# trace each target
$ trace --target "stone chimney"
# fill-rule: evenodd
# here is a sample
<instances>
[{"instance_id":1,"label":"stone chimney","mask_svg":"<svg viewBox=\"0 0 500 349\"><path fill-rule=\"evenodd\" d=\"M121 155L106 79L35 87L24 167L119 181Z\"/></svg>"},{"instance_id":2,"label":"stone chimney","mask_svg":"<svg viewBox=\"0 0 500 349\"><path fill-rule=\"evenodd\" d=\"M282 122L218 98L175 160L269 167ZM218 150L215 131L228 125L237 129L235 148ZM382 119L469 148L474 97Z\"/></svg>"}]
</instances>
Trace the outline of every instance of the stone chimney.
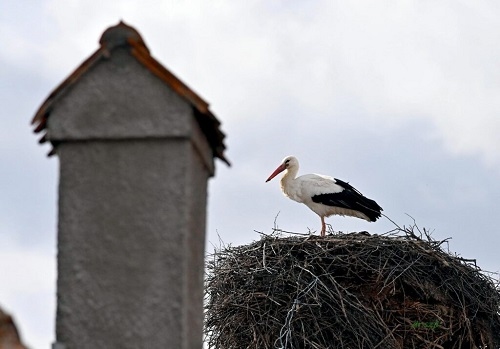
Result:
<instances>
[{"instance_id":1,"label":"stone chimney","mask_svg":"<svg viewBox=\"0 0 500 349\"><path fill-rule=\"evenodd\" d=\"M54 348L177 348L181 349L202 348L204 247L208 179L214 175L214 157L229 164L224 155L224 135L220 129L220 123L208 108L208 104L151 56L141 36L134 28L121 22L103 32L99 48L50 94L34 117L35 132L44 134L40 142L50 141L53 147L50 155L57 154L60 162L58 230L58 263L56 341Z\"/></svg>"}]
</instances>

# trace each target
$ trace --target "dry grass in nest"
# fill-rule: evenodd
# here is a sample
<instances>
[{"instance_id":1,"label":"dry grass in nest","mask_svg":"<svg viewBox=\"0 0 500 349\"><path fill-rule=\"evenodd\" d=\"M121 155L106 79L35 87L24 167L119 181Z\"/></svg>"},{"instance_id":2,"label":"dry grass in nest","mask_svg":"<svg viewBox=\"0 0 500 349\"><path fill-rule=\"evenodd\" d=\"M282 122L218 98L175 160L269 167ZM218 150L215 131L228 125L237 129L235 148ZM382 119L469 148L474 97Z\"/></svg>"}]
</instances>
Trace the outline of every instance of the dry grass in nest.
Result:
<instances>
[{"instance_id":1,"label":"dry grass in nest","mask_svg":"<svg viewBox=\"0 0 500 349\"><path fill-rule=\"evenodd\" d=\"M205 339L209 349L280 348L384 348L500 348L500 289L491 276L481 271L472 260L466 260L443 250L443 241L434 241L426 232L422 233L414 227L398 229L398 234L372 235L367 233L333 234L326 237L264 235L260 240L245 246L220 248L209 258L207 269L205 304Z\"/></svg>"}]
</instances>

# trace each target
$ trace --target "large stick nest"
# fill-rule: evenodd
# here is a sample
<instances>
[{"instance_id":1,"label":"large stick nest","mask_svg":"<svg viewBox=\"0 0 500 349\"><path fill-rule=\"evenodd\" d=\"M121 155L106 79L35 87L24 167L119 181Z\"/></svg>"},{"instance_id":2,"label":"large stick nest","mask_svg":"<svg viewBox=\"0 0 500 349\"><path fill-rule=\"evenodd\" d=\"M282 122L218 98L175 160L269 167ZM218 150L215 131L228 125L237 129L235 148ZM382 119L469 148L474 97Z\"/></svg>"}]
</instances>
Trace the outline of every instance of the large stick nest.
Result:
<instances>
[{"instance_id":1,"label":"large stick nest","mask_svg":"<svg viewBox=\"0 0 500 349\"><path fill-rule=\"evenodd\" d=\"M313 236L263 236L260 241L237 247L222 246L209 258L207 269L205 304L205 340L210 349L277 348L492 348L500 348L500 289L491 276L481 271L472 260L466 260L442 250L443 241L435 241L426 233L414 234L414 227L400 229L405 234L389 235L372 235L365 233L336 234L325 237Z\"/></svg>"}]
</instances>

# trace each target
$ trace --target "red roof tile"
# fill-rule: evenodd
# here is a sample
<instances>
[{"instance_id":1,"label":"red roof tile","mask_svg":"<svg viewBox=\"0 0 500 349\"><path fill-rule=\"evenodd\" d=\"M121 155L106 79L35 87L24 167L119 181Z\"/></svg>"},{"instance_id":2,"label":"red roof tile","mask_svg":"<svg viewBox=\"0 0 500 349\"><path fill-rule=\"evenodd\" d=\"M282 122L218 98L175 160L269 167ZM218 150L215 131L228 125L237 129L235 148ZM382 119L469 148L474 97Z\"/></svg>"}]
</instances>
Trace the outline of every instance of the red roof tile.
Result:
<instances>
[{"instance_id":1,"label":"red roof tile","mask_svg":"<svg viewBox=\"0 0 500 349\"><path fill-rule=\"evenodd\" d=\"M5 313L0 308L0 348L19 349L27 349L21 342L20 338L19 333L13 320L11 316Z\"/></svg>"}]
</instances>

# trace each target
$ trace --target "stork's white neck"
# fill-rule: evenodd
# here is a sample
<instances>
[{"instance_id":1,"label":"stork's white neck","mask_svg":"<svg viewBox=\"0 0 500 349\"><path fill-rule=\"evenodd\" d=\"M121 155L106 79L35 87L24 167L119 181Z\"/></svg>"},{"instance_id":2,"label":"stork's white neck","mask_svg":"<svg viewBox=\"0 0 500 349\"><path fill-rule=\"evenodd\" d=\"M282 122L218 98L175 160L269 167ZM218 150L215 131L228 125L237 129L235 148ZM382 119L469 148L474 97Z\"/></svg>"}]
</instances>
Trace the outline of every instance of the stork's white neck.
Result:
<instances>
[{"instance_id":1,"label":"stork's white neck","mask_svg":"<svg viewBox=\"0 0 500 349\"><path fill-rule=\"evenodd\" d=\"M295 185L294 181L298 172L298 166L294 166L289 168L288 168L282 177L280 181L281 187L282 190L285 195L286 196L296 201L300 201L296 199L296 194L297 189Z\"/></svg>"}]
</instances>

